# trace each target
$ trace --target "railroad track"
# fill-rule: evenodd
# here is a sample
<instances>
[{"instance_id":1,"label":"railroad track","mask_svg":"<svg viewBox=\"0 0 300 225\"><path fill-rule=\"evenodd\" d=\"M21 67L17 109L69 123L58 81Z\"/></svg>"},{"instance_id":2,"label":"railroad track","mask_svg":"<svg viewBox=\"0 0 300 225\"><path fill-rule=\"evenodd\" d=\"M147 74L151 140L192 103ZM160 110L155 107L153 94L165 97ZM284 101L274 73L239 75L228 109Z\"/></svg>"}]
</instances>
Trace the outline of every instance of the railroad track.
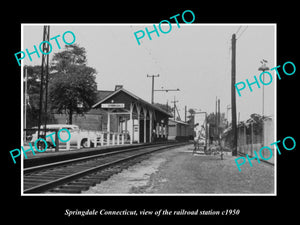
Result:
<instances>
[{"instance_id":1,"label":"railroad track","mask_svg":"<svg viewBox=\"0 0 300 225\"><path fill-rule=\"evenodd\" d=\"M173 143L171 144L161 144L157 145L141 146L123 150L116 151L89 156L52 163L32 167L24 168L23 185L24 193L81 193L81 191L89 189L89 187L108 179L111 176L121 171L131 165L135 164L143 159L142 157L153 152L166 149L175 148L190 143Z\"/></svg>"}]
</instances>

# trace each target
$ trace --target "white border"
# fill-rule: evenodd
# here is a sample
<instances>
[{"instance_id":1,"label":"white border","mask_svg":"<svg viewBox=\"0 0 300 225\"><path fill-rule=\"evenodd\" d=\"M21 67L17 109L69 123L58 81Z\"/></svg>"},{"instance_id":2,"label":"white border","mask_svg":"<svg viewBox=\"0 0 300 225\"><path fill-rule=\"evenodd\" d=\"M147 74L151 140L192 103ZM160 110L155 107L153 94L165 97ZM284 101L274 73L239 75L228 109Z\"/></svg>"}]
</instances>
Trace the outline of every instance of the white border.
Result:
<instances>
[{"instance_id":1,"label":"white border","mask_svg":"<svg viewBox=\"0 0 300 225\"><path fill-rule=\"evenodd\" d=\"M23 154L21 154L21 196L277 196L277 153L278 152L274 151L274 193L266 194L253 193L245 194L237 194L233 193L227 194L190 194L24 194L23 179ZM46 25L61 26L129 26L127 25L140 26L151 25L154 23L142 23L144 24L136 23L119 24L115 23L113 24L105 23L101 24L101 23L94 24L82 23L69 23L65 24L55 23L33 23L35 24L27 23L21 23L21 50L25 49L24 48L23 41L23 29L24 25L31 26L42 26ZM275 67L277 64L277 23L265 23L261 24L255 23L228 23L224 24L214 23L206 23L202 24L196 23L190 24L180 24L180 26L236 26L274 26L274 57ZM21 142L23 147L23 104L24 106L23 97L24 92L23 87L23 70L24 64L21 60ZM274 113L274 143L277 139L277 83L277 79L275 79L274 98L275 96Z\"/></svg>"}]
</instances>

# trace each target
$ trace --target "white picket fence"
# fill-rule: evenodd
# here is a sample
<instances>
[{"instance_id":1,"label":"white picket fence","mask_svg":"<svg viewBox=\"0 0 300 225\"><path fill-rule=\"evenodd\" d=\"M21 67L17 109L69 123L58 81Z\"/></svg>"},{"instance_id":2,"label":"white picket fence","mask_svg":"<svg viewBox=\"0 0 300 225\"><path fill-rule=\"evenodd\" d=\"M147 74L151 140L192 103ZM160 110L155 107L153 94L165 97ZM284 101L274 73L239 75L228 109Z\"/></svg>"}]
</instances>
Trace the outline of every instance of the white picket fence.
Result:
<instances>
[{"instance_id":1,"label":"white picket fence","mask_svg":"<svg viewBox=\"0 0 300 225\"><path fill-rule=\"evenodd\" d=\"M90 147L109 146L124 145L125 143L125 133L109 132L101 132L87 131L88 135L87 136L87 142L85 147L90 148ZM59 146L59 150L67 150L78 149L82 148L81 143L82 139L81 138L77 140L77 142L76 147L74 144L70 144L70 140L64 144L65 143L60 143ZM93 144L93 146L90 145Z\"/></svg>"}]
</instances>

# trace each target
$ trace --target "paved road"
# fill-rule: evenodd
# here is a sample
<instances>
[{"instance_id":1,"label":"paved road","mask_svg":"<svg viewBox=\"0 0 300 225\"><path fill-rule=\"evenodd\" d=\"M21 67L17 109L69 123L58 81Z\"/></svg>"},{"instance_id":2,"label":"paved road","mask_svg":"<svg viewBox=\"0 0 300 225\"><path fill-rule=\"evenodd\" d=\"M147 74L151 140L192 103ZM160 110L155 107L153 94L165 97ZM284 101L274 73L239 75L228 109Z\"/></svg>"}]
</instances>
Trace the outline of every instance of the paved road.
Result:
<instances>
[{"instance_id":1,"label":"paved road","mask_svg":"<svg viewBox=\"0 0 300 225\"><path fill-rule=\"evenodd\" d=\"M218 194L274 194L274 167L263 163L259 164L254 159L252 162L254 167L250 167L248 163L242 166L242 171L239 172L234 160L237 157L232 157L231 154L225 155L222 161L219 155L215 156L211 155L196 154L192 154L193 145L178 148L174 150L170 150L154 154L149 158L113 176L108 180L91 188L85 193L112 194L116 193L121 194Z\"/></svg>"}]
</instances>

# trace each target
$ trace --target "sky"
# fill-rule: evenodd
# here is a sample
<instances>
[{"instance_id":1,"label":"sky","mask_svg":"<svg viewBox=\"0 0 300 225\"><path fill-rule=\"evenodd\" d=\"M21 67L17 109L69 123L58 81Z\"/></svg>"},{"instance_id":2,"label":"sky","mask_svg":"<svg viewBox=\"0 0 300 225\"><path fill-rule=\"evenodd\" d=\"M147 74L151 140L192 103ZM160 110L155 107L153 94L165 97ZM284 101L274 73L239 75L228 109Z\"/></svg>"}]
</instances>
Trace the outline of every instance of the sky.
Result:
<instances>
[{"instance_id":1,"label":"sky","mask_svg":"<svg viewBox=\"0 0 300 225\"><path fill-rule=\"evenodd\" d=\"M154 102L166 104L176 99L180 115L184 119L184 107L193 108L197 111L204 111L210 113L215 111L216 98L220 99L221 112L227 113L227 106L231 106L231 38L233 33L237 33L236 58L236 82L254 81L254 75L259 78L260 73L258 69L261 65L260 61L264 58L268 61L267 65L270 69L276 66L276 25L270 24L180 24L180 28L174 23L170 32L166 34L159 32L159 38L155 32L151 34L152 40L146 36L140 40L141 44L139 46L133 33L142 29L145 33L145 26L151 31L154 23L158 26L157 20L151 24L50 24L50 38L59 35L58 41L63 47L62 35L67 31L72 31L76 38L75 43L87 50L87 65L96 69L97 73L96 78L98 90L114 90L115 85L122 85L126 89L145 100L151 103L151 80L147 75L159 75L155 80L155 89L180 89L180 91L172 92L155 91L154 96ZM236 93L237 105L237 111L240 115L240 121L247 120L252 113L262 114L262 88L252 85L253 92L250 92L248 87L241 92L241 98ZM39 46L43 36L43 24L22 24L21 51L34 51L34 45ZM273 76L273 82L269 85L264 87L264 115L275 116L275 98L276 76ZM41 65L41 59L34 54L31 62L27 57L22 61L22 65ZM64 50L58 48L53 39L52 42L53 50L49 55L50 61L54 53ZM66 40L71 41L72 37L66 34ZM168 25L162 26L162 30L168 30ZM231 121L230 110L228 120Z\"/></svg>"}]
</instances>

